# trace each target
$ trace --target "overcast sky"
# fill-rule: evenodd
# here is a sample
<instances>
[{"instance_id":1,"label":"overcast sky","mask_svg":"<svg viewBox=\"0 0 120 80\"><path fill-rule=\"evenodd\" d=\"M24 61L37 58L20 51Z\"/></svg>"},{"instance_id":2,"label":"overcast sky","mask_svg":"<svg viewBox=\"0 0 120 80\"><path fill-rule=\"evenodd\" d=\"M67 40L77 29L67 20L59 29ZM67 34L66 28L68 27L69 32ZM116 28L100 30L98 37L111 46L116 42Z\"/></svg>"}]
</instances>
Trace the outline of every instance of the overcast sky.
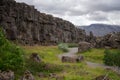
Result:
<instances>
[{"instance_id":1,"label":"overcast sky","mask_svg":"<svg viewBox=\"0 0 120 80\"><path fill-rule=\"evenodd\" d=\"M34 5L36 9L37 9L41 12L43 12L51 14L55 16L60 17L64 19L72 22L73 24L78 25L88 25L94 23L100 23L113 24L120 25L120 0L15 0L18 2L24 2L30 5Z\"/></svg>"}]
</instances>

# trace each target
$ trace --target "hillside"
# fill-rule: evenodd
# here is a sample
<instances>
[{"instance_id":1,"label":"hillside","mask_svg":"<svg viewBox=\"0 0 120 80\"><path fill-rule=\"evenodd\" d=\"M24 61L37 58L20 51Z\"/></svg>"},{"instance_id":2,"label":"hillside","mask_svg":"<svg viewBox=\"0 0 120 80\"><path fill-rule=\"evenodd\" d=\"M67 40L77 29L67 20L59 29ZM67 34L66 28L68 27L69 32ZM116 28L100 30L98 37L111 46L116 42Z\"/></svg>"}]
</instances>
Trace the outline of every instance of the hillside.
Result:
<instances>
[{"instance_id":1,"label":"hillside","mask_svg":"<svg viewBox=\"0 0 120 80\"><path fill-rule=\"evenodd\" d=\"M95 36L103 36L109 33L114 32L120 32L120 26L118 25L114 25L100 24L92 24L88 26L80 26L78 27L85 30L88 35L91 30Z\"/></svg>"}]
</instances>

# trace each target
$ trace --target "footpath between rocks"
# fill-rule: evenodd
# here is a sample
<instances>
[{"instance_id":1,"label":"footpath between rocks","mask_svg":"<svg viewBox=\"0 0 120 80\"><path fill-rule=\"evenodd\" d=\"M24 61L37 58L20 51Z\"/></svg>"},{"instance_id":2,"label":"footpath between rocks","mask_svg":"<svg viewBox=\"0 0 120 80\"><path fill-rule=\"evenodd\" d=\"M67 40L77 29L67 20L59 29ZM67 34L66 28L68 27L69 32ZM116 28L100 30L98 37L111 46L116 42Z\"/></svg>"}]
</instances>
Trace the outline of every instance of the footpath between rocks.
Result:
<instances>
[{"instance_id":1,"label":"footpath between rocks","mask_svg":"<svg viewBox=\"0 0 120 80\"><path fill-rule=\"evenodd\" d=\"M86 64L90 67L94 68L101 67L102 68L111 70L115 72L120 75L120 68L116 66L108 66L103 64L91 62L90 61L86 61ZM78 55L76 53L78 52L78 48L76 47L74 48L69 48L69 52L68 52L58 55L58 58L62 59L63 56L73 57Z\"/></svg>"}]
</instances>

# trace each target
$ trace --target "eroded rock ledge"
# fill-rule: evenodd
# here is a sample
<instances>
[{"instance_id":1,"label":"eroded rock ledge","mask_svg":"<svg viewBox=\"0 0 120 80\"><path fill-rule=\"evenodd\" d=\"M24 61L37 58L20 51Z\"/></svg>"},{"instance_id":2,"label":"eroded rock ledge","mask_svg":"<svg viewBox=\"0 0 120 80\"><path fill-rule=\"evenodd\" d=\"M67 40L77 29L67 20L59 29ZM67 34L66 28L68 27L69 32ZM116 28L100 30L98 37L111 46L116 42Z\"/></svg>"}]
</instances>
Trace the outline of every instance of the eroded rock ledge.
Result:
<instances>
[{"instance_id":1,"label":"eroded rock ledge","mask_svg":"<svg viewBox=\"0 0 120 80\"><path fill-rule=\"evenodd\" d=\"M43 13L40 12L35 9L34 6L31 6L24 3L17 3L16 1L12 0L0 0L0 24L3 28L6 34L8 39L12 40L17 41L22 44L31 44L29 45L35 44L46 45L55 44L59 42L77 42L81 41L85 39L85 31L77 28L71 23L67 21L63 20L60 18L54 17L51 15L50 15Z\"/></svg>"}]
</instances>

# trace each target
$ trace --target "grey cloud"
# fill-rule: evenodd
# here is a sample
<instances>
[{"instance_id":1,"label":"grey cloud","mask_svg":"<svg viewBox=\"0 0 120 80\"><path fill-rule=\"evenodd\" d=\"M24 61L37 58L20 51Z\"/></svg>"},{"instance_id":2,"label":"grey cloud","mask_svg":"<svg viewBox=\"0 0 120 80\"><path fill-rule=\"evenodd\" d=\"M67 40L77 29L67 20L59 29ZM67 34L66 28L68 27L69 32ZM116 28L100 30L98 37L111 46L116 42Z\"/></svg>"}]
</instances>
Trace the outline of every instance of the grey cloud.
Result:
<instances>
[{"instance_id":1,"label":"grey cloud","mask_svg":"<svg viewBox=\"0 0 120 80\"><path fill-rule=\"evenodd\" d=\"M29 3L29 4L33 4L33 5L37 6L38 9L43 11L55 14L64 14L69 11L70 14L67 15L80 15L89 14L89 12L100 11L106 12L109 11L120 11L120 5L119 0L106 0L108 1L104 0L50 0L46 1L42 0L15 0L17 1L24 2L22 1Z\"/></svg>"},{"instance_id":2,"label":"grey cloud","mask_svg":"<svg viewBox=\"0 0 120 80\"><path fill-rule=\"evenodd\" d=\"M89 20L98 21L107 21L109 19L107 17L101 16L92 16L88 18Z\"/></svg>"},{"instance_id":3,"label":"grey cloud","mask_svg":"<svg viewBox=\"0 0 120 80\"><path fill-rule=\"evenodd\" d=\"M84 3L84 4L89 10L94 11L101 11L105 12L112 11L120 11L120 4L119 0L91 0L91 2L87 3L89 2Z\"/></svg>"},{"instance_id":4,"label":"grey cloud","mask_svg":"<svg viewBox=\"0 0 120 80\"><path fill-rule=\"evenodd\" d=\"M80 19L83 18L81 19L85 21L82 21L83 23L87 21L89 23L95 21L109 21L108 19L112 16L110 15L108 16L109 13L114 14L116 14L118 12L120 12L120 1L118 0L46 0L48 1L44 0L17 0L15 1L22 2L26 2L26 3L31 5L35 5L36 8L41 12L43 12L51 14L58 15L63 18L63 17L67 16L68 18L69 16L68 21L71 17L74 18L81 16ZM75 18L74 21L72 19L73 23L76 23L76 22ZM79 23L77 21L78 25ZM118 15L113 15L116 16ZM114 11L115 13L113 13ZM85 17L86 16L88 17Z\"/></svg>"},{"instance_id":5,"label":"grey cloud","mask_svg":"<svg viewBox=\"0 0 120 80\"><path fill-rule=\"evenodd\" d=\"M90 20L97 21L107 21L108 19L108 15L107 17L106 13L100 12L94 12L92 13L91 13L86 17Z\"/></svg>"}]
</instances>

